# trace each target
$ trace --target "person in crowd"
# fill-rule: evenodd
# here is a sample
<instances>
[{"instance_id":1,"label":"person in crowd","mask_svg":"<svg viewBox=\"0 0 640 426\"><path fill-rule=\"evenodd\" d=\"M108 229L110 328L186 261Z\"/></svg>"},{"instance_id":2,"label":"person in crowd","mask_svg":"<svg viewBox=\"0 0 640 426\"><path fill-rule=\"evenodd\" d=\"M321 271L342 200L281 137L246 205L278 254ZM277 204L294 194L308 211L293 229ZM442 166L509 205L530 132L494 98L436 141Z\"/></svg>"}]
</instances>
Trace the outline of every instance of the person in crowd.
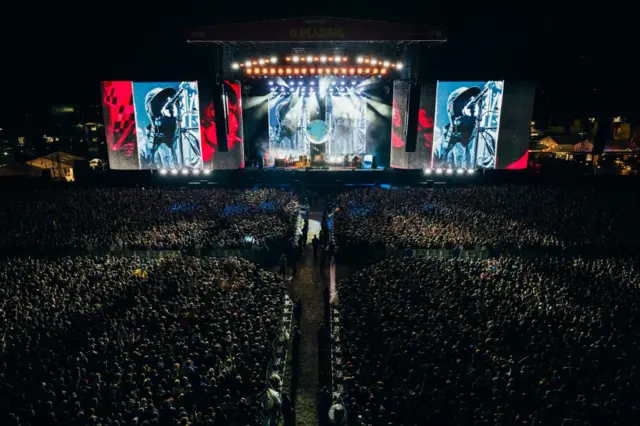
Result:
<instances>
[{"instance_id":1,"label":"person in crowd","mask_svg":"<svg viewBox=\"0 0 640 426\"><path fill-rule=\"evenodd\" d=\"M272 189L238 190L226 189L194 189L190 190L123 188L70 188L42 191L32 191L26 194L14 192L7 194L0 208L0 249L13 255L17 249L22 251L96 248L101 249L123 248L130 249L195 249L248 248L257 242L261 244L283 246L295 235L300 207L295 192Z\"/></svg>"},{"instance_id":2,"label":"person in crowd","mask_svg":"<svg viewBox=\"0 0 640 426\"><path fill-rule=\"evenodd\" d=\"M497 249L535 249L545 251L589 250L597 253L605 249L609 254L614 250L626 254L640 249L640 228L627 225L640 215L640 194L613 188L605 192L594 189L564 188L541 186L472 186L463 188L355 188L341 193L332 201L335 208L333 234L339 247L349 253L358 252L355 246L403 249L409 247L416 249L451 249L458 243L464 249L490 247Z\"/></svg>"},{"instance_id":3,"label":"person in crowd","mask_svg":"<svg viewBox=\"0 0 640 426\"><path fill-rule=\"evenodd\" d=\"M0 328L3 332L0 368L0 425L243 425L258 426L264 424L261 407L255 397L271 385L265 381L284 312L284 282L275 275L237 258L181 257L146 261L136 257L108 257L80 256L47 260L35 258L10 259L0 263ZM189 294L170 291L170 282L178 283L177 288L190 288ZM256 274L260 277L261 286L254 286Z\"/></svg>"},{"instance_id":4,"label":"person in crowd","mask_svg":"<svg viewBox=\"0 0 640 426\"><path fill-rule=\"evenodd\" d=\"M362 424L374 426L423 425L640 425L640 409L636 401L640 391L638 360L640 356L640 275L636 261L619 258L548 257L527 259L509 256L491 260L394 257L356 272L338 284L341 362L344 391L342 396L351 425L362 417Z\"/></svg>"}]
</instances>

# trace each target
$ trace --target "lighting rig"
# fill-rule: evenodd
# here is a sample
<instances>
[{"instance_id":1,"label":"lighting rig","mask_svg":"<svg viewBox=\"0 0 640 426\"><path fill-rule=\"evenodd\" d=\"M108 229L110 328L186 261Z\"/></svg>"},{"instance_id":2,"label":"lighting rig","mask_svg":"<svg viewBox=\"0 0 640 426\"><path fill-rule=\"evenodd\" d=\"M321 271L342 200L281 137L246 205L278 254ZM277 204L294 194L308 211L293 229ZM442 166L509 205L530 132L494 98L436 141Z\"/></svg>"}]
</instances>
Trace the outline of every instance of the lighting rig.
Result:
<instances>
[{"instance_id":1,"label":"lighting rig","mask_svg":"<svg viewBox=\"0 0 640 426\"><path fill-rule=\"evenodd\" d=\"M469 169L459 168L455 169L451 168L437 168L433 169L431 168L427 168L423 170L425 175L433 175L431 174L442 175L444 174L449 175L454 175L454 173L459 176L466 175L473 175L476 171L473 169Z\"/></svg>"},{"instance_id":2,"label":"lighting rig","mask_svg":"<svg viewBox=\"0 0 640 426\"><path fill-rule=\"evenodd\" d=\"M187 176L191 175L192 176L206 175L210 175L212 171L211 169L177 169L174 168L170 169L160 169L159 171L160 175L167 176L167 175L178 176L178 175Z\"/></svg>"},{"instance_id":3,"label":"lighting rig","mask_svg":"<svg viewBox=\"0 0 640 426\"><path fill-rule=\"evenodd\" d=\"M266 58L254 58L239 62L234 62L231 66L234 71L243 71L246 76L289 76L293 75L328 76L343 76L352 75L383 76L395 71L400 71L404 68L402 62L377 57L363 56L352 57L337 55L333 56L321 55L294 55L281 58L274 56Z\"/></svg>"}]
</instances>

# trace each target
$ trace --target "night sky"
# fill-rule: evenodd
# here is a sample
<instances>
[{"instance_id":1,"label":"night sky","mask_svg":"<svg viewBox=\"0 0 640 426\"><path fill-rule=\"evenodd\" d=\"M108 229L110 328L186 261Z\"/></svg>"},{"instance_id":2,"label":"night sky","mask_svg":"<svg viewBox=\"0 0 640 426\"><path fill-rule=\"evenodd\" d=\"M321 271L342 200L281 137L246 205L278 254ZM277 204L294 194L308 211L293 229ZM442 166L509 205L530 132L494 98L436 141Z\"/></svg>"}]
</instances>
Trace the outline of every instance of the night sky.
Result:
<instances>
[{"instance_id":1,"label":"night sky","mask_svg":"<svg viewBox=\"0 0 640 426\"><path fill-rule=\"evenodd\" d=\"M485 78L531 80L537 84L536 117L543 120L606 114L635 116L640 95L635 60L638 37L634 22L626 20L623 12L606 17L595 11L586 11L580 16L555 13L551 18L526 10L524 3L511 13L504 11L482 10L451 2L446 6L411 2L411 10L390 9L388 1L348 2L317 1L310 6L289 6L289 2L251 3L251 7L242 7L240 2L233 7L200 6L198 2L164 3L131 6L134 2L86 3L83 7L19 5L13 16L5 14L0 25L4 100L1 108L0 127L10 128L27 114L39 114L54 104L99 103L99 81L106 79L146 80L188 77L199 73L204 48L185 43L185 28L189 26L319 15L448 25L450 37L445 45L430 50L429 69L421 73L440 79Z\"/></svg>"}]
</instances>

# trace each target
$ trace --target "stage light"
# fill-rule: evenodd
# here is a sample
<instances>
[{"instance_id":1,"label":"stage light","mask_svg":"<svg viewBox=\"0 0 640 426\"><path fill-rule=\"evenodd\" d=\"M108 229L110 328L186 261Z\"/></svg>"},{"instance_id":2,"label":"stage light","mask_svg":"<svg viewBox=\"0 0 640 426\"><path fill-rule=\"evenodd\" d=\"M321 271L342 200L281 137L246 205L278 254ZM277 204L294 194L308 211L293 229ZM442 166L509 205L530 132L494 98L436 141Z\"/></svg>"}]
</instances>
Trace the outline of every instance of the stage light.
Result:
<instances>
[{"instance_id":1,"label":"stage light","mask_svg":"<svg viewBox=\"0 0 640 426\"><path fill-rule=\"evenodd\" d=\"M330 83L332 84L331 85L335 86L336 84L336 82L334 81Z\"/></svg>"},{"instance_id":2,"label":"stage light","mask_svg":"<svg viewBox=\"0 0 640 426\"><path fill-rule=\"evenodd\" d=\"M275 87L271 87L270 90L271 92L275 92L276 90L276 88Z\"/></svg>"},{"instance_id":3,"label":"stage light","mask_svg":"<svg viewBox=\"0 0 640 426\"><path fill-rule=\"evenodd\" d=\"M299 75L299 69L297 68L296 67L293 71L293 73L297 75L298 73Z\"/></svg>"},{"instance_id":4,"label":"stage light","mask_svg":"<svg viewBox=\"0 0 640 426\"><path fill-rule=\"evenodd\" d=\"M401 63L397 63L396 65L396 69L401 70L403 68L403 64Z\"/></svg>"},{"instance_id":5,"label":"stage light","mask_svg":"<svg viewBox=\"0 0 640 426\"><path fill-rule=\"evenodd\" d=\"M178 174L178 170L176 169L172 169L171 172L172 175L176 175Z\"/></svg>"},{"instance_id":6,"label":"stage light","mask_svg":"<svg viewBox=\"0 0 640 426\"><path fill-rule=\"evenodd\" d=\"M347 83L343 80L343 82L342 80L340 84L343 86Z\"/></svg>"},{"instance_id":7,"label":"stage light","mask_svg":"<svg viewBox=\"0 0 640 426\"><path fill-rule=\"evenodd\" d=\"M192 169L192 174L195 175L199 175L201 171L200 169L194 169L193 171Z\"/></svg>"},{"instance_id":8,"label":"stage light","mask_svg":"<svg viewBox=\"0 0 640 426\"><path fill-rule=\"evenodd\" d=\"M457 174L460 175L464 174L464 169L462 168L458 168L457 170Z\"/></svg>"},{"instance_id":9,"label":"stage light","mask_svg":"<svg viewBox=\"0 0 640 426\"><path fill-rule=\"evenodd\" d=\"M377 64L377 60L375 59L371 59L370 63L372 64L370 65L375 65Z\"/></svg>"},{"instance_id":10,"label":"stage light","mask_svg":"<svg viewBox=\"0 0 640 426\"><path fill-rule=\"evenodd\" d=\"M252 70L251 68L247 68L246 71L247 74L252 74Z\"/></svg>"},{"instance_id":11,"label":"stage light","mask_svg":"<svg viewBox=\"0 0 640 426\"><path fill-rule=\"evenodd\" d=\"M294 63L295 63L299 62L299 58L300 60L299 56L293 56L292 59Z\"/></svg>"},{"instance_id":12,"label":"stage light","mask_svg":"<svg viewBox=\"0 0 640 426\"><path fill-rule=\"evenodd\" d=\"M371 73L371 69L369 68L367 68L364 70L365 74L369 74Z\"/></svg>"},{"instance_id":13,"label":"stage light","mask_svg":"<svg viewBox=\"0 0 640 426\"><path fill-rule=\"evenodd\" d=\"M254 65L258 65L258 62L257 61L253 61L252 64Z\"/></svg>"},{"instance_id":14,"label":"stage light","mask_svg":"<svg viewBox=\"0 0 640 426\"><path fill-rule=\"evenodd\" d=\"M354 79L351 83L352 86L355 86L357 83Z\"/></svg>"},{"instance_id":15,"label":"stage light","mask_svg":"<svg viewBox=\"0 0 640 426\"><path fill-rule=\"evenodd\" d=\"M437 168L436 170L436 174L440 175L441 174L443 173L443 169L441 168Z\"/></svg>"},{"instance_id":16,"label":"stage light","mask_svg":"<svg viewBox=\"0 0 640 426\"><path fill-rule=\"evenodd\" d=\"M310 93L315 93L315 89L314 88L310 88Z\"/></svg>"},{"instance_id":17,"label":"stage light","mask_svg":"<svg viewBox=\"0 0 640 426\"><path fill-rule=\"evenodd\" d=\"M260 69L258 68L254 68L253 73L256 74L260 74Z\"/></svg>"},{"instance_id":18,"label":"stage light","mask_svg":"<svg viewBox=\"0 0 640 426\"><path fill-rule=\"evenodd\" d=\"M328 57L328 60L331 62L335 61L334 60L334 58L335 57L332 56Z\"/></svg>"},{"instance_id":19,"label":"stage light","mask_svg":"<svg viewBox=\"0 0 640 426\"><path fill-rule=\"evenodd\" d=\"M310 74L315 74L316 70L315 68L310 68L309 70Z\"/></svg>"},{"instance_id":20,"label":"stage light","mask_svg":"<svg viewBox=\"0 0 640 426\"><path fill-rule=\"evenodd\" d=\"M342 62L341 61L341 57L336 56L335 58L335 62L338 63Z\"/></svg>"},{"instance_id":21,"label":"stage light","mask_svg":"<svg viewBox=\"0 0 640 426\"><path fill-rule=\"evenodd\" d=\"M297 84L300 86L304 85L303 84L303 82L301 81Z\"/></svg>"},{"instance_id":22,"label":"stage light","mask_svg":"<svg viewBox=\"0 0 640 426\"><path fill-rule=\"evenodd\" d=\"M378 69L376 68L375 67L372 71L373 74L378 74Z\"/></svg>"},{"instance_id":23,"label":"stage light","mask_svg":"<svg viewBox=\"0 0 640 426\"><path fill-rule=\"evenodd\" d=\"M467 174L474 174L475 170L474 172L474 169L467 169Z\"/></svg>"},{"instance_id":24,"label":"stage light","mask_svg":"<svg viewBox=\"0 0 640 426\"><path fill-rule=\"evenodd\" d=\"M269 81L268 84L269 86L273 86L274 82L273 81Z\"/></svg>"},{"instance_id":25,"label":"stage light","mask_svg":"<svg viewBox=\"0 0 640 426\"><path fill-rule=\"evenodd\" d=\"M305 74L307 73L307 69L306 68L302 68L301 70L301 74Z\"/></svg>"},{"instance_id":26,"label":"stage light","mask_svg":"<svg viewBox=\"0 0 640 426\"><path fill-rule=\"evenodd\" d=\"M347 73L347 69L346 68L342 68L341 71L342 74L346 74Z\"/></svg>"},{"instance_id":27,"label":"stage light","mask_svg":"<svg viewBox=\"0 0 640 426\"><path fill-rule=\"evenodd\" d=\"M211 170L209 169L204 169L203 172L203 174L208 175L210 174Z\"/></svg>"},{"instance_id":28,"label":"stage light","mask_svg":"<svg viewBox=\"0 0 640 426\"><path fill-rule=\"evenodd\" d=\"M429 175L433 174L432 173L432 169L428 168L426 169L424 169L424 174Z\"/></svg>"},{"instance_id":29,"label":"stage light","mask_svg":"<svg viewBox=\"0 0 640 426\"><path fill-rule=\"evenodd\" d=\"M383 64L384 67L388 67L390 66L390 62L388 61L384 61Z\"/></svg>"},{"instance_id":30,"label":"stage light","mask_svg":"<svg viewBox=\"0 0 640 426\"><path fill-rule=\"evenodd\" d=\"M277 74L283 74L284 72L283 68L278 68L277 72L279 73Z\"/></svg>"},{"instance_id":31,"label":"stage light","mask_svg":"<svg viewBox=\"0 0 640 426\"><path fill-rule=\"evenodd\" d=\"M365 58L364 61L367 65L368 64L370 63L370 59L369 58Z\"/></svg>"},{"instance_id":32,"label":"stage light","mask_svg":"<svg viewBox=\"0 0 640 426\"><path fill-rule=\"evenodd\" d=\"M273 64L277 63L277 57L273 56L270 58L270 62Z\"/></svg>"},{"instance_id":33,"label":"stage light","mask_svg":"<svg viewBox=\"0 0 640 426\"><path fill-rule=\"evenodd\" d=\"M265 62L264 59L259 59L258 62L260 65L264 65Z\"/></svg>"},{"instance_id":34,"label":"stage light","mask_svg":"<svg viewBox=\"0 0 640 426\"><path fill-rule=\"evenodd\" d=\"M321 56L320 59L321 62L324 63L327 61L327 57L325 56Z\"/></svg>"},{"instance_id":35,"label":"stage light","mask_svg":"<svg viewBox=\"0 0 640 426\"><path fill-rule=\"evenodd\" d=\"M380 73L381 75L386 74L387 70L383 68L383 69L380 70Z\"/></svg>"},{"instance_id":36,"label":"stage light","mask_svg":"<svg viewBox=\"0 0 640 426\"><path fill-rule=\"evenodd\" d=\"M276 74L276 69L274 68L270 68L270 74Z\"/></svg>"},{"instance_id":37,"label":"stage light","mask_svg":"<svg viewBox=\"0 0 640 426\"><path fill-rule=\"evenodd\" d=\"M311 56L307 56L306 59L307 62L311 62L313 61L313 57Z\"/></svg>"},{"instance_id":38,"label":"stage light","mask_svg":"<svg viewBox=\"0 0 640 426\"><path fill-rule=\"evenodd\" d=\"M350 68L349 71L350 74L355 74L355 70L356 72L355 68Z\"/></svg>"},{"instance_id":39,"label":"stage light","mask_svg":"<svg viewBox=\"0 0 640 426\"><path fill-rule=\"evenodd\" d=\"M449 175L453 174L453 169L449 168L446 170L447 175L448 174Z\"/></svg>"},{"instance_id":40,"label":"stage light","mask_svg":"<svg viewBox=\"0 0 640 426\"><path fill-rule=\"evenodd\" d=\"M331 74L331 68L326 68L325 71L326 74Z\"/></svg>"},{"instance_id":41,"label":"stage light","mask_svg":"<svg viewBox=\"0 0 640 426\"><path fill-rule=\"evenodd\" d=\"M239 69L239 64L237 63L233 63L232 66L233 69Z\"/></svg>"},{"instance_id":42,"label":"stage light","mask_svg":"<svg viewBox=\"0 0 640 426\"><path fill-rule=\"evenodd\" d=\"M165 169L161 169L160 172L161 175L167 175L168 171Z\"/></svg>"},{"instance_id":43,"label":"stage light","mask_svg":"<svg viewBox=\"0 0 640 426\"><path fill-rule=\"evenodd\" d=\"M246 61L245 64L246 67L251 67L252 65L251 61Z\"/></svg>"},{"instance_id":44,"label":"stage light","mask_svg":"<svg viewBox=\"0 0 640 426\"><path fill-rule=\"evenodd\" d=\"M286 74L291 74L292 70L291 68L286 68L285 71Z\"/></svg>"},{"instance_id":45,"label":"stage light","mask_svg":"<svg viewBox=\"0 0 640 426\"><path fill-rule=\"evenodd\" d=\"M342 57L342 59L344 62L348 61L348 57L344 56L346 57Z\"/></svg>"},{"instance_id":46,"label":"stage light","mask_svg":"<svg viewBox=\"0 0 640 426\"><path fill-rule=\"evenodd\" d=\"M285 88L283 86L280 90L281 92L285 92Z\"/></svg>"},{"instance_id":47,"label":"stage light","mask_svg":"<svg viewBox=\"0 0 640 426\"><path fill-rule=\"evenodd\" d=\"M189 170L187 169L182 169L181 171L182 175L187 175L189 174Z\"/></svg>"},{"instance_id":48,"label":"stage light","mask_svg":"<svg viewBox=\"0 0 640 426\"><path fill-rule=\"evenodd\" d=\"M363 57L357 57L357 63L361 64L362 62L363 64L364 59Z\"/></svg>"},{"instance_id":49,"label":"stage light","mask_svg":"<svg viewBox=\"0 0 640 426\"><path fill-rule=\"evenodd\" d=\"M291 57L286 57L286 61L289 62L291 61Z\"/></svg>"},{"instance_id":50,"label":"stage light","mask_svg":"<svg viewBox=\"0 0 640 426\"><path fill-rule=\"evenodd\" d=\"M362 68L358 68L357 71L358 74L360 74L364 71L363 70Z\"/></svg>"}]
</instances>

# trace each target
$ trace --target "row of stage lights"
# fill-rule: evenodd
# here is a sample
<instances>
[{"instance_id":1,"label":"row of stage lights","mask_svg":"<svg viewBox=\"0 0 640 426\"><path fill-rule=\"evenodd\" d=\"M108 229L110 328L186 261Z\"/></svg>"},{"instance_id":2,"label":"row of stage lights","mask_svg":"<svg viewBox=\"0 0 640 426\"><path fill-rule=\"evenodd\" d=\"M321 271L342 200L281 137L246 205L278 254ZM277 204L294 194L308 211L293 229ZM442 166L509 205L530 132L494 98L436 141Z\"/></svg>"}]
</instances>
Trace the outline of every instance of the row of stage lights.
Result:
<instances>
[{"instance_id":1,"label":"row of stage lights","mask_svg":"<svg viewBox=\"0 0 640 426\"><path fill-rule=\"evenodd\" d=\"M349 64L349 57L345 56L316 56L312 55L302 56L294 55L285 58L285 63L302 64L314 64L318 63L323 64L329 63L340 64ZM355 61L357 64L365 66L376 66L386 68L394 68L400 70L404 67L401 62L393 62L388 60L358 56ZM256 66L273 65L279 63L278 57L273 56L269 58L263 58L232 63L232 68L236 70L242 68L255 68Z\"/></svg>"},{"instance_id":2,"label":"row of stage lights","mask_svg":"<svg viewBox=\"0 0 640 426\"><path fill-rule=\"evenodd\" d=\"M212 171L209 169L179 169L181 170L175 169L160 169L159 172L162 175L175 175L173 176L181 175L186 176L191 175L196 176L201 174L205 175L209 175Z\"/></svg>"},{"instance_id":3,"label":"row of stage lights","mask_svg":"<svg viewBox=\"0 0 640 426\"><path fill-rule=\"evenodd\" d=\"M356 57L356 64L349 64L349 58L338 56L313 56L294 56L285 58L286 66L275 66L278 62L278 57L273 57L268 59L248 60L242 63L232 63L232 69L237 70L242 68L247 75L254 76L279 75L375 75L382 76L387 74L390 69L402 70L404 65L400 62L393 62L376 58Z\"/></svg>"},{"instance_id":4,"label":"row of stage lights","mask_svg":"<svg viewBox=\"0 0 640 426\"><path fill-rule=\"evenodd\" d=\"M449 175L453 175L454 173L458 175L471 175L475 173L475 169L469 169L459 168L454 170L453 168L437 168L435 169L427 168L423 170L425 175L433 175L431 174L442 175L444 174Z\"/></svg>"}]
</instances>

